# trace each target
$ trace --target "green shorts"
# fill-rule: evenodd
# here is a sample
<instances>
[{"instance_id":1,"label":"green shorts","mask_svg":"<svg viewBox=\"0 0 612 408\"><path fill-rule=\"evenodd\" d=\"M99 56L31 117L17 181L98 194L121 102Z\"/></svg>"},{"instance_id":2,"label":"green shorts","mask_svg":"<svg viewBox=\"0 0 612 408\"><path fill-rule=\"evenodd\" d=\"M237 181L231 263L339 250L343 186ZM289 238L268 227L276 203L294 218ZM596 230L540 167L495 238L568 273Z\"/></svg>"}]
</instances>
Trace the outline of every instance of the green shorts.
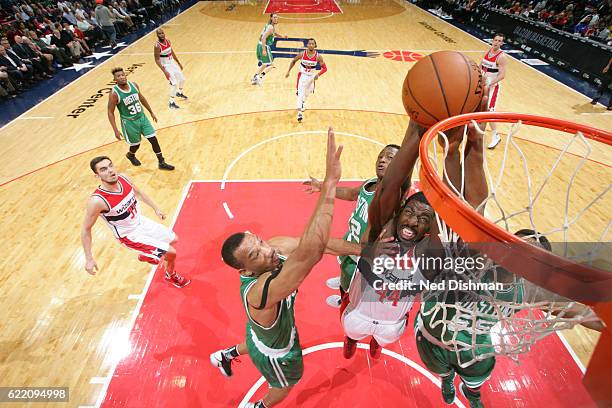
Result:
<instances>
[{"instance_id":1,"label":"green shorts","mask_svg":"<svg viewBox=\"0 0 612 408\"><path fill-rule=\"evenodd\" d=\"M156 135L155 130L147 117L144 114L140 117L132 120L121 118L121 122L122 132L125 140L127 144L131 146L140 144L141 140L141 135L147 138L152 137Z\"/></svg>"},{"instance_id":2,"label":"green shorts","mask_svg":"<svg viewBox=\"0 0 612 408\"><path fill-rule=\"evenodd\" d=\"M258 42L257 49L257 55L258 61L265 65L269 65L273 63L273 57L272 52L270 46L266 46L266 56L263 56L263 51L262 44Z\"/></svg>"},{"instance_id":3,"label":"green shorts","mask_svg":"<svg viewBox=\"0 0 612 408\"><path fill-rule=\"evenodd\" d=\"M276 358L265 355L256 347L251 336L247 334L249 329L247 326L247 331L246 342L250 358L257 369L267 381L272 388L284 388L297 384L302 377L303 373L303 360L302 351L297 335L293 346L287 354Z\"/></svg>"},{"instance_id":4,"label":"green shorts","mask_svg":"<svg viewBox=\"0 0 612 408\"><path fill-rule=\"evenodd\" d=\"M341 271L340 278L340 285L344 292L348 292L349 287L354 275L357 268L357 264L356 263L351 256L343 256L339 257L340 261L340 267Z\"/></svg>"},{"instance_id":5,"label":"green shorts","mask_svg":"<svg viewBox=\"0 0 612 408\"><path fill-rule=\"evenodd\" d=\"M442 348L426 339L420 331L415 331L417 348L421 359L427 368L434 373L441 376L445 376L455 371L469 388L477 388L483 385L489 378L495 365L495 358L491 357L484 359L464 368L460 367L457 358L456 352ZM466 353L465 360L467 360L471 352L467 351L462 353Z\"/></svg>"}]
</instances>

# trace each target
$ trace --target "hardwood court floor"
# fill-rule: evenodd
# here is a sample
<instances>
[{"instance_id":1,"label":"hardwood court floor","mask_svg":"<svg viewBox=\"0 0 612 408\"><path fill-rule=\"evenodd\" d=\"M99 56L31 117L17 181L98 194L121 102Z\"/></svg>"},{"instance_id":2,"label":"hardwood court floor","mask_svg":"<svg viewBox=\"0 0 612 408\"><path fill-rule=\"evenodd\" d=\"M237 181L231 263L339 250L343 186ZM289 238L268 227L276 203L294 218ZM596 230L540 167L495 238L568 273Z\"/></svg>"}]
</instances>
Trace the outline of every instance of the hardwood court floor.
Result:
<instances>
[{"instance_id":1,"label":"hardwood court floor","mask_svg":"<svg viewBox=\"0 0 612 408\"><path fill-rule=\"evenodd\" d=\"M4 154L0 166L0 223L5 236L6 255L0 262L2 329L0 333L0 385L28 386L71 386L71 402L65 406L94 405L99 397L102 383L122 353L115 340L128 332L137 300L128 296L142 292L149 267L136 261L134 254L118 246L105 226L96 225L93 237L94 254L101 270L95 278L86 274L79 236L85 201L97 184L87 165L91 157L104 154L110 157L170 215L174 214L185 185L192 179L221 180L234 160L247 149L272 137L296 133L267 143L236 162L227 175L230 179L293 179L324 175L322 145L302 136L334 126L337 131L363 136L382 143L400 143L407 123L400 98L402 81L411 64L383 58L367 58L342 55L324 55L329 71L318 81L315 95L310 97L303 125L295 122L295 68L290 78L283 78L290 60L280 58L261 88L248 84L256 68L255 43L267 18L262 14L265 2L237 4L232 9L229 2L200 2L163 27L185 67L187 100L178 111L167 110L168 85L153 60L154 33L146 36L0 130ZM277 31L292 37L315 37L321 50L407 50L425 53L445 49L461 50L478 62L487 45L413 6L386 0L340 3L344 13L317 19L304 15L282 17ZM172 174L158 171L148 143L144 142L138 154L144 166L133 169L124 157L126 145L115 141L106 117L107 94L114 65L132 69L129 79L138 83L159 118L156 128L167 160L178 167ZM612 128L612 117L597 114L585 97L511 58L498 109L525 112L562 118L606 129ZM371 176L378 147L370 142L349 137L339 137L346 147L343 157L343 178L364 179ZM585 192L592 192L611 179L610 167L589 162L589 176L583 180ZM585 365L597 336L583 330L566 335ZM522 140L522 146L536 159L546 155L548 162L556 151ZM520 136L550 147L562 147L562 143L537 133ZM608 150L597 144L591 158L608 165L612 160ZM584 229L581 239L590 240L602 221L610 218L605 207L592 229ZM488 154L493 161L501 157L498 150ZM154 215L147 207L143 214Z\"/></svg>"}]
</instances>

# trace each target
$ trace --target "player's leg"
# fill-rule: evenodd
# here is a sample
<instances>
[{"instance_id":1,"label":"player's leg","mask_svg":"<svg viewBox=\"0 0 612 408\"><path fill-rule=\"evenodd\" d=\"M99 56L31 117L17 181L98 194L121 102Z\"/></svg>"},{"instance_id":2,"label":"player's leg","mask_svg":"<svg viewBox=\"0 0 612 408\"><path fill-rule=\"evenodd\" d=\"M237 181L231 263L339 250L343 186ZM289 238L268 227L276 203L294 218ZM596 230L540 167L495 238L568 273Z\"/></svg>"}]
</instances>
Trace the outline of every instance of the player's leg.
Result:
<instances>
[{"instance_id":1,"label":"player's leg","mask_svg":"<svg viewBox=\"0 0 612 408\"><path fill-rule=\"evenodd\" d=\"M357 342L374 334L376 328L374 324L370 321L361 316L359 312L349 307L343 313L341 319L342 324L345 335L343 351L343 354L346 359L350 359L355 354L357 347Z\"/></svg>"},{"instance_id":2,"label":"player's leg","mask_svg":"<svg viewBox=\"0 0 612 408\"><path fill-rule=\"evenodd\" d=\"M500 88L500 84L498 83L489 89L488 104L488 110L494 113L496 106L498 100ZM495 122L489 122L492 132L492 139L488 146L489 149L493 149L500 143L501 139L497 131L497 126Z\"/></svg>"},{"instance_id":3,"label":"player's leg","mask_svg":"<svg viewBox=\"0 0 612 408\"><path fill-rule=\"evenodd\" d=\"M456 370L461 379L462 383L460 387L461 392L469 402L471 408L482 408L481 395L480 389L490 377L495 365L495 357L491 357L484 360L478 361L468 367L462 368L457 365Z\"/></svg>"},{"instance_id":4,"label":"player's leg","mask_svg":"<svg viewBox=\"0 0 612 408\"><path fill-rule=\"evenodd\" d=\"M249 355L246 341L231 347L221 350L216 351L210 355L210 361L213 366L219 368L220 372L226 377L231 377L233 374L231 366L233 360L238 358L241 355Z\"/></svg>"},{"instance_id":5,"label":"player's leg","mask_svg":"<svg viewBox=\"0 0 612 408\"><path fill-rule=\"evenodd\" d=\"M270 47L266 45L266 56L263 55L263 49L262 44L259 43L257 46L258 69L251 81L251 85L261 85L264 77L269 70L272 69L273 56Z\"/></svg>"},{"instance_id":6,"label":"player's leg","mask_svg":"<svg viewBox=\"0 0 612 408\"><path fill-rule=\"evenodd\" d=\"M188 98L184 93L183 89L184 87L185 81L185 77L182 71L179 66L175 63L173 63L175 72L175 77L178 83L178 91L176 95L178 97L184 100L187 100Z\"/></svg>"},{"instance_id":7,"label":"player's leg","mask_svg":"<svg viewBox=\"0 0 612 408\"><path fill-rule=\"evenodd\" d=\"M175 98L177 95L177 89L178 81L176 77L175 72L171 69L171 65L167 64L165 67L168 73L168 79L170 88L169 93L169 100L168 105L170 109L179 109L179 107L176 103Z\"/></svg>"},{"instance_id":8,"label":"player's leg","mask_svg":"<svg viewBox=\"0 0 612 408\"><path fill-rule=\"evenodd\" d=\"M303 116L304 102L305 96L307 77L300 72L297 78L297 102L296 106L297 112L297 118L298 122L302 122Z\"/></svg>"},{"instance_id":9,"label":"player's leg","mask_svg":"<svg viewBox=\"0 0 612 408\"><path fill-rule=\"evenodd\" d=\"M155 130L147 117L143 115L143 116L140 120L141 131L143 135L151 144L153 152L156 154L158 161L158 168L162 170L174 170L175 168L173 165L166 163L162 153L161 148L157 139Z\"/></svg>"},{"instance_id":10,"label":"player's leg","mask_svg":"<svg viewBox=\"0 0 612 408\"><path fill-rule=\"evenodd\" d=\"M264 355L257 348L248 334L248 325L247 328L247 346L249 350L249 356L258 370L268 382L270 388L268 392L261 400L251 403L250 407L271 407L277 404L286 398L293 386L298 383L303 374L303 360L302 351L297 337L292 348L286 355L277 358Z\"/></svg>"},{"instance_id":11,"label":"player's leg","mask_svg":"<svg viewBox=\"0 0 612 408\"><path fill-rule=\"evenodd\" d=\"M126 156L131 163L135 166L140 166L141 162L137 159L135 155L140 146L141 138L141 134L138 126L135 121L120 119L122 131L125 141L129 146L129 150Z\"/></svg>"},{"instance_id":12,"label":"player's leg","mask_svg":"<svg viewBox=\"0 0 612 408\"><path fill-rule=\"evenodd\" d=\"M449 404L453 402L455 398L455 389L454 384L455 372L451 363L449 354L450 352L434 344L427 339L420 330L415 330L415 334L417 349L420 357L422 361L428 369L430 371L436 374L440 377L442 383L441 390L442 396L444 401Z\"/></svg>"},{"instance_id":13,"label":"player's leg","mask_svg":"<svg viewBox=\"0 0 612 408\"><path fill-rule=\"evenodd\" d=\"M378 359L382 352L382 348L397 341L402 336L405 331L407 323L407 317L393 324L380 324L375 327L370 343L370 347L369 351L372 358Z\"/></svg>"}]
</instances>

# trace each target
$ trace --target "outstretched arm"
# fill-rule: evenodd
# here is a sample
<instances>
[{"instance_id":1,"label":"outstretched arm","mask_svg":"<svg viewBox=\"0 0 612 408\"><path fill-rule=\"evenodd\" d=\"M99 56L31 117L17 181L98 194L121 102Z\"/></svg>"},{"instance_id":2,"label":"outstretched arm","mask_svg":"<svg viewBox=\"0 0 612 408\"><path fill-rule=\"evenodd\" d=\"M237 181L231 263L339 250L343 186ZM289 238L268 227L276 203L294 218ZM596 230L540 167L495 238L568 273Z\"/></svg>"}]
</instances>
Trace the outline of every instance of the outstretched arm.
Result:
<instances>
[{"instance_id":1,"label":"outstretched arm","mask_svg":"<svg viewBox=\"0 0 612 408\"><path fill-rule=\"evenodd\" d=\"M135 82L134 84L138 91L139 95L139 99L144 107L148 110L152 118L155 122L157 122L157 118L149 104L147 100L140 90L138 85Z\"/></svg>"},{"instance_id":2,"label":"outstretched arm","mask_svg":"<svg viewBox=\"0 0 612 408\"><path fill-rule=\"evenodd\" d=\"M359 255L361 251L361 245L357 243L349 242L343 239L330 237L330 238L323 253L336 256ZM268 240L268 244L279 251L283 255L288 256L292 254L298 247L301 240L300 237L278 236Z\"/></svg>"},{"instance_id":3,"label":"outstretched arm","mask_svg":"<svg viewBox=\"0 0 612 408\"><path fill-rule=\"evenodd\" d=\"M301 59L301 55L299 54L297 54L292 60L290 64L287 72L285 76L286 78L289 77L290 72L296 63Z\"/></svg>"},{"instance_id":4,"label":"outstretched arm","mask_svg":"<svg viewBox=\"0 0 612 408\"><path fill-rule=\"evenodd\" d=\"M396 208L401 200L402 186L406 180L410 180L418 155L420 137L425 130L411 119L407 129L399 151L389 165L383 178L379 184L376 192L368 211L370 231L369 236L369 241L374 242L380 234L383 227L393 215Z\"/></svg>"},{"instance_id":5,"label":"outstretched arm","mask_svg":"<svg viewBox=\"0 0 612 408\"><path fill-rule=\"evenodd\" d=\"M354 187L336 187L336 198L347 201L357 201L361 187L361 185ZM304 190L310 194L321 191L322 182L312 177L309 178L311 179L302 183L308 187Z\"/></svg>"},{"instance_id":6,"label":"outstretched arm","mask_svg":"<svg viewBox=\"0 0 612 408\"><path fill-rule=\"evenodd\" d=\"M92 196L89 200L86 208L86 212L81 231L81 240L86 260L85 270L91 275L95 275L98 267L93 257L91 248L92 244L92 237L91 230L101 212L108 209L105 203L98 197Z\"/></svg>"},{"instance_id":7,"label":"outstretched arm","mask_svg":"<svg viewBox=\"0 0 612 408\"><path fill-rule=\"evenodd\" d=\"M298 246L286 262L278 276L270 282L267 301L265 308L276 307L276 303L285 298L297 289L313 268L315 264L319 262L328 243L333 216L334 202L336 191L336 186L341 174L340 156L342 151L342 146L336 148L334 131L330 128L328 132L326 174L319 199L315 210L301 238ZM257 282L254 288L247 294L249 305L260 305L262 292L266 277L261 277Z\"/></svg>"}]
</instances>

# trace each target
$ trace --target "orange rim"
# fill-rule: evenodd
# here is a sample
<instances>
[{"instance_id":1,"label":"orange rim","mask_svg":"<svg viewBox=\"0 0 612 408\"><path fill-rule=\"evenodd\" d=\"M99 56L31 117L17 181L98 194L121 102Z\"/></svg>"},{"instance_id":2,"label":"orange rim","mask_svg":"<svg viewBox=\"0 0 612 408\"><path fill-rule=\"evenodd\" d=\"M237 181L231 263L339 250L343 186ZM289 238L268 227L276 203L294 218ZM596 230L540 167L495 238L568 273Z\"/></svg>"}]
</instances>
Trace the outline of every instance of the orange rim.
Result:
<instances>
[{"instance_id":1,"label":"orange rim","mask_svg":"<svg viewBox=\"0 0 612 408\"><path fill-rule=\"evenodd\" d=\"M419 150L421 160L420 179L422 190L442 220L465 241L473 243L475 247L488 255L508 270L514 271L535 284L569 298L588 304L612 300L612 273L598 268L582 265L529 244L488 220L458 198L454 193L441 179L429 159L428 148L440 132L469 123L473 120L477 122L513 122L522 121L523 124L548 128L574 134L579 131L592 140L612 146L612 133L588 126L562 120L526 114L514 113L479 112L460 115L442 121L428 129L421 140ZM550 278L554 272L554 279Z\"/></svg>"}]
</instances>

